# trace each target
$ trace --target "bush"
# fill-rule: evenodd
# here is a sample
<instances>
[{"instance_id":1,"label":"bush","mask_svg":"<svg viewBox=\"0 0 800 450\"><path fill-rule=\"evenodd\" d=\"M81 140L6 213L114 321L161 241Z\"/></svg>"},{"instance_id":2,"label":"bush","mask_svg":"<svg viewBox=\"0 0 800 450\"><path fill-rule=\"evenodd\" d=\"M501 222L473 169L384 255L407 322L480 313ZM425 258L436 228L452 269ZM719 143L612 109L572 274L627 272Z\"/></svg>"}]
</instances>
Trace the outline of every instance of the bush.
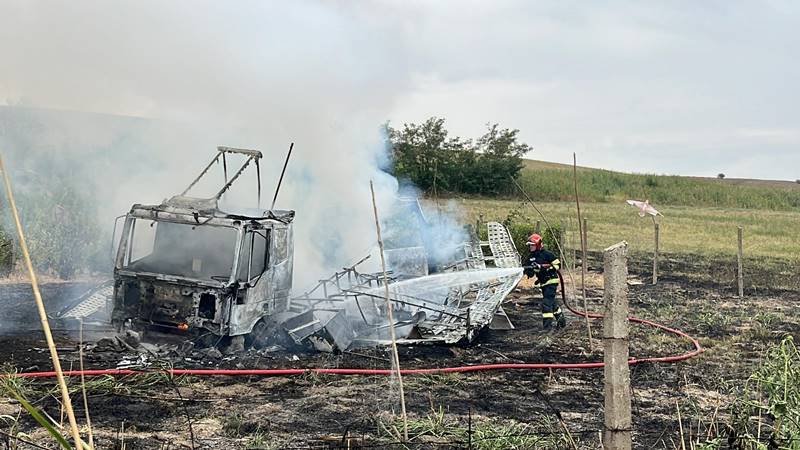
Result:
<instances>
[{"instance_id":1,"label":"bush","mask_svg":"<svg viewBox=\"0 0 800 450\"><path fill-rule=\"evenodd\" d=\"M544 246L549 249L555 254L558 255L559 250L559 246L563 246L563 236L564 232L559 224L551 224L552 226L544 230L543 237Z\"/></svg>"},{"instance_id":2,"label":"bush","mask_svg":"<svg viewBox=\"0 0 800 450\"><path fill-rule=\"evenodd\" d=\"M521 224L511 224L508 228L512 239L518 251L524 260L529 253L529 249L527 243L529 236L535 232L535 224L523 223ZM558 254L558 247L557 243L563 245L563 231L559 224L551 224L552 228L546 228L539 234L542 235L544 247L552 252L557 256Z\"/></svg>"},{"instance_id":3,"label":"bush","mask_svg":"<svg viewBox=\"0 0 800 450\"><path fill-rule=\"evenodd\" d=\"M527 245L528 237L534 233L535 224L521 223L519 224L511 224L508 229L512 239L518 251L524 260L527 256L529 252Z\"/></svg>"},{"instance_id":4,"label":"bush","mask_svg":"<svg viewBox=\"0 0 800 450\"><path fill-rule=\"evenodd\" d=\"M64 183L58 191L20 191L17 198L28 245L33 263L39 271L52 273L63 279L72 278L77 272L96 267L96 261L107 255L106 236L99 228L96 209L89 192Z\"/></svg>"},{"instance_id":5,"label":"bush","mask_svg":"<svg viewBox=\"0 0 800 450\"><path fill-rule=\"evenodd\" d=\"M725 174L723 173L719 173L717 176L718 179L723 179L725 178Z\"/></svg>"},{"instance_id":6,"label":"bush","mask_svg":"<svg viewBox=\"0 0 800 450\"><path fill-rule=\"evenodd\" d=\"M0 226L0 276L5 276L9 274L13 268L14 264L14 255L13 246L14 242L11 236Z\"/></svg>"}]
</instances>

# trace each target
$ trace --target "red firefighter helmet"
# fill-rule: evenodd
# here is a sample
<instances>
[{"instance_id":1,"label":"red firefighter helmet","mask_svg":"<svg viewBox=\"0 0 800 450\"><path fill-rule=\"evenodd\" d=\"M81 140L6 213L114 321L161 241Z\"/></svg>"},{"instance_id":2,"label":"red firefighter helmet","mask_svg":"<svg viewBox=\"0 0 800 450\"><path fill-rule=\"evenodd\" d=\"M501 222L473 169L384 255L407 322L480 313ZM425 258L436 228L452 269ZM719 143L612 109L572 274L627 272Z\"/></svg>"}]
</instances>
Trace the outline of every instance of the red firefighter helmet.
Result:
<instances>
[{"instance_id":1,"label":"red firefighter helmet","mask_svg":"<svg viewBox=\"0 0 800 450\"><path fill-rule=\"evenodd\" d=\"M542 248L542 237L538 234L535 233L529 236L527 244L528 246L532 246L535 248L534 249L538 250Z\"/></svg>"}]
</instances>

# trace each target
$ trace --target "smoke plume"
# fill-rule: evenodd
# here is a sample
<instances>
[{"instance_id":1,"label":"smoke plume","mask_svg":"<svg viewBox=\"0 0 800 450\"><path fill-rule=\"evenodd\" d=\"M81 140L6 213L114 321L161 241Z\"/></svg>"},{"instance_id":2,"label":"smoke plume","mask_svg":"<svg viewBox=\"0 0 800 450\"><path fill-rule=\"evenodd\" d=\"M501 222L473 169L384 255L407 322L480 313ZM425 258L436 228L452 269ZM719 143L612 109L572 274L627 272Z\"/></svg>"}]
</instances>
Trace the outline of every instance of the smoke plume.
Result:
<instances>
[{"instance_id":1,"label":"smoke plume","mask_svg":"<svg viewBox=\"0 0 800 450\"><path fill-rule=\"evenodd\" d=\"M0 49L7 63L0 79L0 97L8 105L0 108L0 148L21 191L52 185L53 176L90 194L102 228L110 233L113 217L126 212L133 203L157 203L180 192L211 158L217 145L260 149L265 154L262 170L264 191L262 205L269 205L289 143L296 144L276 207L295 210L295 287L301 287L363 254L376 241L368 181L374 180L379 211L387 213L398 184L380 169L388 162L379 126L409 82L402 46L370 37L393 30L369 8L349 8L343 5L296 2L278 7L260 2L242 3L233 8L214 2L142 2L120 3L90 2L66 5L34 2L7 3L0 8ZM255 179L243 179L225 201L250 205L255 199ZM198 186L197 196L212 194L211 186Z\"/></svg>"}]
</instances>

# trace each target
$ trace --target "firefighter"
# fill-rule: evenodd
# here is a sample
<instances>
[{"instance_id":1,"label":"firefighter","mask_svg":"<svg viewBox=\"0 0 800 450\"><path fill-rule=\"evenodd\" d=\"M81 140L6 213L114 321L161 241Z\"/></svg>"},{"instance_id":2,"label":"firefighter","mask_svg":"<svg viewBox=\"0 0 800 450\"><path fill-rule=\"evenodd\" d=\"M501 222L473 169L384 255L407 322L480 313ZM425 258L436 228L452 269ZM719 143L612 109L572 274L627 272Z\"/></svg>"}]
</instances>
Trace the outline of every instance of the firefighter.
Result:
<instances>
[{"instance_id":1,"label":"firefighter","mask_svg":"<svg viewBox=\"0 0 800 450\"><path fill-rule=\"evenodd\" d=\"M552 329L554 322L559 329L565 327L566 321L556 298L556 294L559 280L560 261L554 254L543 247L542 237L538 234L532 234L529 238L527 244L530 250L529 258L524 270L525 274L530 278L536 276L535 286L541 287L543 298L541 306L543 329L548 330Z\"/></svg>"}]
</instances>

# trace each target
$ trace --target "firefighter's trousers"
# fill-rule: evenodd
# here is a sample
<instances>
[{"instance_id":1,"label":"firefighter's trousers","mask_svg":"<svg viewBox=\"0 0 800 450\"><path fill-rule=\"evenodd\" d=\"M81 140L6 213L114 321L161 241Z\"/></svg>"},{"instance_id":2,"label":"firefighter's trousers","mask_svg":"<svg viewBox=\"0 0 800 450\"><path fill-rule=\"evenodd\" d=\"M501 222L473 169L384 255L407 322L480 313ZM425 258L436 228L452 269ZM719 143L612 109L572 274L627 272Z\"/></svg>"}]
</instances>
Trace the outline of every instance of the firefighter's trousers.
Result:
<instances>
[{"instance_id":1,"label":"firefighter's trousers","mask_svg":"<svg viewBox=\"0 0 800 450\"><path fill-rule=\"evenodd\" d=\"M543 295L543 300L541 306L543 328L548 329L552 329L554 322L559 328L563 328L566 324L565 318L556 298L557 284L549 284L541 287Z\"/></svg>"}]
</instances>

